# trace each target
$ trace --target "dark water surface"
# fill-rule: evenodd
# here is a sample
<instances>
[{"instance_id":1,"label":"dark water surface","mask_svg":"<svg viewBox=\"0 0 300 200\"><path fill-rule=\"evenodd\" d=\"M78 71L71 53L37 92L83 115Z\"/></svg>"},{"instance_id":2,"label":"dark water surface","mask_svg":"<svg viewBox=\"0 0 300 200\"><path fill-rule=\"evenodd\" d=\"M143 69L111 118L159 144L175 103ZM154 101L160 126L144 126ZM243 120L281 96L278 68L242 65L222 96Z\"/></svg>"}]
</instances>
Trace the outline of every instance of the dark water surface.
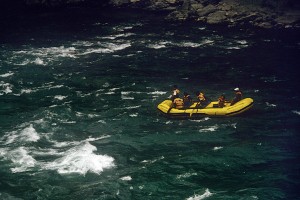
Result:
<instances>
[{"instance_id":1,"label":"dark water surface","mask_svg":"<svg viewBox=\"0 0 300 200\"><path fill-rule=\"evenodd\" d=\"M0 199L187 199L191 200L206 199L298 199L299 178L299 133L300 123L299 81L300 39L295 31L258 31L242 29L237 30L193 24L174 24L163 22L156 17L121 13L104 17L92 9L72 10L20 16L11 21L3 19L0 23L2 27L0 49ZM241 87L245 97L253 97L255 104L249 112L237 117L225 118L205 118L197 120L169 120L159 115L156 106L170 95L172 84L177 84L181 90L189 92L194 96L195 91L202 90L213 100L224 92L229 100L233 96L232 88Z\"/></svg>"}]
</instances>

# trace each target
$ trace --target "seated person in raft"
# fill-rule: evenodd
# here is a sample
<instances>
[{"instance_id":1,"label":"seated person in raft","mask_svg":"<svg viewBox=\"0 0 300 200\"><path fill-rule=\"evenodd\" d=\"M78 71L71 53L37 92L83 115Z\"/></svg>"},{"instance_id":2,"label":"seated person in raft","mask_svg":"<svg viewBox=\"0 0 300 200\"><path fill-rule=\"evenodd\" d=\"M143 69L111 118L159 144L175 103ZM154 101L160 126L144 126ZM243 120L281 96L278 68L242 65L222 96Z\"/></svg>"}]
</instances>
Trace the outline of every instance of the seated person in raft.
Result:
<instances>
[{"instance_id":1,"label":"seated person in raft","mask_svg":"<svg viewBox=\"0 0 300 200\"><path fill-rule=\"evenodd\" d=\"M197 106L197 108L202 108L206 107L209 103L207 98L206 97L203 92L198 92L196 93L198 101Z\"/></svg>"},{"instance_id":2,"label":"seated person in raft","mask_svg":"<svg viewBox=\"0 0 300 200\"><path fill-rule=\"evenodd\" d=\"M173 102L175 102L173 101L177 98L179 98L179 96L180 90L179 90L177 85L174 85L173 87L173 91L171 97L170 97Z\"/></svg>"},{"instance_id":3,"label":"seated person in raft","mask_svg":"<svg viewBox=\"0 0 300 200\"><path fill-rule=\"evenodd\" d=\"M231 102L230 106L234 105L236 103L241 100L242 100L242 93L239 88L235 88L234 90L235 92L235 96L233 100Z\"/></svg>"},{"instance_id":4,"label":"seated person in raft","mask_svg":"<svg viewBox=\"0 0 300 200\"><path fill-rule=\"evenodd\" d=\"M187 108L191 106L193 104L191 96L186 92L184 92L184 94L183 99L179 98L175 98L173 101L173 107L179 109Z\"/></svg>"},{"instance_id":5,"label":"seated person in raft","mask_svg":"<svg viewBox=\"0 0 300 200\"><path fill-rule=\"evenodd\" d=\"M186 92L184 92L183 101L184 107L187 108L191 106L193 104L191 96Z\"/></svg>"},{"instance_id":6,"label":"seated person in raft","mask_svg":"<svg viewBox=\"0 0 300 200\"><path fill-rule=\"evenodd\" d=\"M224 107L226 102L225 97L225 96L223 93L218 99L218 106L219 108L223 108Z\"/></svg>"},{"instance_id":7,"label":"seated person in raft","mask_svg":"<svg viewBox=\"0 0 300 200\"><path fill-rule=\"evenodd\" d=\"M179 98L175 98L173 102L173 106L172 107L177 109L181 109L184 108L184 103L183 99Z\"/></svg>"}]
</instances>

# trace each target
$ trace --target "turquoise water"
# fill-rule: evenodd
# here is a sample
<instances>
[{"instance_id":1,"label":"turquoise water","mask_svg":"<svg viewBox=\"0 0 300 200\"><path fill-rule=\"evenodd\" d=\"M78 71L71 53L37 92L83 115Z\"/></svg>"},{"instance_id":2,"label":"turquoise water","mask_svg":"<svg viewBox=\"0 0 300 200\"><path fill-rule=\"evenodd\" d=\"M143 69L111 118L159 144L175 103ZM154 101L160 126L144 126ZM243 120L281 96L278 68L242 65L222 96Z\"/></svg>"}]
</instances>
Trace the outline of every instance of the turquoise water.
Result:
<instances>
[{"instance_id":1,"label":"turquoise water","mask_svg":"<svg viewBox=\"0 0 300 200\"><path fill-rule=\"evenodd\" d=\"M105 17L94 10L78 9L73 10L16 17L11 21L2 20L0 54L0 199L7 199L220 199L298 199L299 177L299 123L300 115L298 70L300 41L295 31L259 31L243 29L236 30L195 24L172 24L161 21L158 16L122 13ZM243 115L229 118L206 118L195 120L170 120L159 115L156 106L170 95L174 83L183 91L193 94L202 89L210 99L217 99L220 94L225 93L228 100L233 98L233 88L240 87L246 97L252 97L255 103L253 108Z\"/></svg>"}]
</instances>

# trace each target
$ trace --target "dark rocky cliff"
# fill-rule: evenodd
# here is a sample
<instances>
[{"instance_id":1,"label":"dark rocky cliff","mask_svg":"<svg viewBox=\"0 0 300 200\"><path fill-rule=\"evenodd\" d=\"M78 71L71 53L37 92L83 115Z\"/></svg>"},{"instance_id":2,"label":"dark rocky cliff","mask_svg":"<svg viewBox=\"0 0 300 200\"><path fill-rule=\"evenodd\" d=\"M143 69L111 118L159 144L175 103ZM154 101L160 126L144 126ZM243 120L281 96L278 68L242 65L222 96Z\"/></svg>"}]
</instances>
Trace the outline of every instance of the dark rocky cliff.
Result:
<instances>
[{"instance_id":1,"label":"dark rocky cliff","mask_svg":"<svg viewBox=\"0 0 300 200\"><path fill-rule=\"evenodd\" d=\"M17 0L13 1L7 0L2 0L2 6L3 13L10 13L11 10L15 10L27 8L52 8L79 5L121 8L131 8L154 11L164 11L163 19L175 21L196 21L211 24L223 24L232 27L234 26L247 25L264 28L300 28L300 1L296 0Z\"/></svg>"}]
</instances>

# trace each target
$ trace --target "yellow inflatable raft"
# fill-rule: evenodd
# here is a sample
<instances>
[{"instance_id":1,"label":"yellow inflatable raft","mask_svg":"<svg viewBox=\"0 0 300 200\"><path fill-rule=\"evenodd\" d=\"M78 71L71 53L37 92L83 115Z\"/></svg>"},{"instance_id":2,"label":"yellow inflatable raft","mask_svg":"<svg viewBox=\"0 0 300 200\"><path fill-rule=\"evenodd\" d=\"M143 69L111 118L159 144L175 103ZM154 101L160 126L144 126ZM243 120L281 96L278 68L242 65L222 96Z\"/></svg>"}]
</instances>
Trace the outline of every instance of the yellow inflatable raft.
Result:
<instances>
[{"instance_id":1,"label":"yellow inflatable raft","mask_svg":"<svg viewBox=\"0 0 300 200\"><path fill-rule=\"evenodd\" d=\"M162 112L160 113L162 113L168 117L175 118L196 118L208 116L232 116L240 114L250 109L253 105L253 99L251 98L245 98L231 106L229 105L231 104L227 102L223 108L219 108L218 106L218 102L216 101L210 103L205 107L200 109L197 103L198 102L193 103L190 107L184 108L174 108L171 100L165 100L156 107Z\"/></svg>"}]
</instances>

